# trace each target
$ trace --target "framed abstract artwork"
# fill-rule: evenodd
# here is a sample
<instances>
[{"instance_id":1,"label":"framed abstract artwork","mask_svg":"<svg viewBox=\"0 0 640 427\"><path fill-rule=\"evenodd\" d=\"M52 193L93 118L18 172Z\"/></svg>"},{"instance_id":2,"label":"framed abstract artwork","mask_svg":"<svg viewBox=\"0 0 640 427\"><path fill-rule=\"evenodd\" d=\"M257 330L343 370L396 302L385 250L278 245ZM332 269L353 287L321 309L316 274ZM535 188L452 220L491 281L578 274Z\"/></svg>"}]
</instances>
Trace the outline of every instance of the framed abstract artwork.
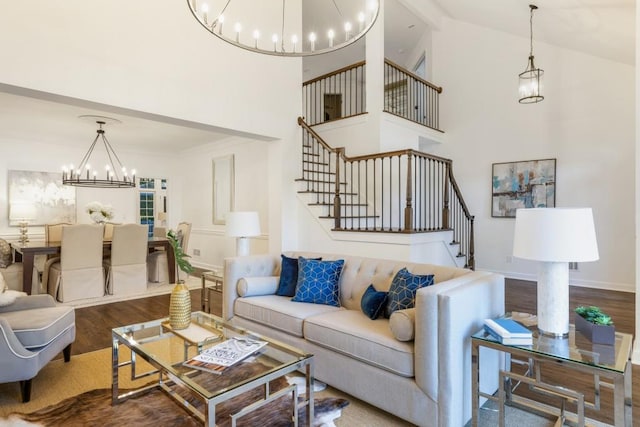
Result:
<instances>
[{"instance_id":1,"label":"framed abstract artwork","mask_svg":"<svg viewBox=\"0 0 640 427\"><path fill-rule=\"evenodd\" d=\"M35 218L29 225L43 225L49 223L76 223L76 187L62 185L62 173L8 170L9 209L12 204L27 203L35 208ZM9 221L10 226L18 225L16 221Z\"/></svg>"},{"instance_id":2,"label":"framed abstract artwork","mask_svg":"<svg viewBox=\"0 0 640 427\"><path fill-rule=\"evenodd\" d=\"M556 159L543 159L541 160L519 161L514 162L496 163L492 165L492 217L503 218L514 218L518 208L526 208L555 207L556 177Z\"/></svg>"}]
</instances>

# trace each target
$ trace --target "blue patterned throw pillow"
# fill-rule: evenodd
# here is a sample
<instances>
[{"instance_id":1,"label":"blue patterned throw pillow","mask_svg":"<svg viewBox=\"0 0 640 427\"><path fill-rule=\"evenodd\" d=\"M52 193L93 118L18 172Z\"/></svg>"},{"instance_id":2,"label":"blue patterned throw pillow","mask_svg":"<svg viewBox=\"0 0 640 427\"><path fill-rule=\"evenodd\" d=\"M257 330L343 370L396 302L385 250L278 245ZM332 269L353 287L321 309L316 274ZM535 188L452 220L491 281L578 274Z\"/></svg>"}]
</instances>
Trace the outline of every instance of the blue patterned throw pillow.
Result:
<instances>
[{"instance_id":1,"label":"blue patterned throw pillow","mask_svg":"<svg viewBox=\"0 0 640 427\"><path fill-rule=\"evenodd\" d=\"M295 295L298 278L299 269L298 262L298 258L292 258L281 254L281 272L278 287L275 295L292 297ZM312 258L317 260L321 260L321 258Z\"/></svg>"},{"instance_id":2,"label":"blue patterned throw pillow","mask_svg":"<svg viewBox=\"0 0 640 427\"><path fill-rule=\"evenodd\" d=\"M295 295L291 301L312 303L329 305L338 307L340 306L339 291L339 281L344 264L344 260L328 261L313 260L299 257L299 269L298 280Z\"/></svg>"},{"instance_id":3,"label":"blue patterned throw pillow","mask_svg":"<svg viewBox=\"0 0 640 427\"><path fill-rule=\"evenodd\" d=\"M370 284L363 295L361 301L361 308L364 314L366 314L370 319L374 320L378 318L384 311L386 304L388 296L387 292L380 291L376 291L373 285L374 284Z\"/></svg>"},{"instance_id":4,"label":"blue patterned throw pillow","mask_svg":"<svg viewBox=\"0 0 640 427\"><path fill-rule=\"evenodd\" d=\"M418 289L427 286L433 285L434 281L434 275L415 275L409 272L406 268L402 268L395 276L390 287L387 304L385 312L385 317L389 318L394 311L411 308L414 307L416 293Z\"/></svg>"}]
</instances>

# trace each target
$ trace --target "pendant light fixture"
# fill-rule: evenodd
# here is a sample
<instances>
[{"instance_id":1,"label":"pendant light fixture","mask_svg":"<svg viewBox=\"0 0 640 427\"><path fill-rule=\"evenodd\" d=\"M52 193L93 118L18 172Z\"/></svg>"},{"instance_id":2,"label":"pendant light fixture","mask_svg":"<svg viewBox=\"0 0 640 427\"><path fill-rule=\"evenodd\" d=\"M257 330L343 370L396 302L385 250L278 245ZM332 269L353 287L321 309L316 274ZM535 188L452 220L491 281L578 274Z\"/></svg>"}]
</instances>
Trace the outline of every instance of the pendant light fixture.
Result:
<instances>
[{"instance_id":1,"label":"pendant light fixture","mask_svg":"<svg viewBox=\"0 0 640 427\"><path fill-rule=\"evenodd\" d=\"M278 56L299 57L322 54L348 46L363 37L374 24L379 13L380 0L309 0L299 1L273 0L186 0L190 10L196 20L210 33L230 44L254 52Z\"/></svg>"},{"instance_id":2,"label":"pendant light fixture","mask_svg":"<svg viewBox=\"0 0 640 427\"><path fill-rule=\"evenodd\" d=\"M105 188L135 188L135 177L136 173L135 169L129 173L122 163L107 139L103 126L108 123L121 123L119 120L111 118L98 116L90 116L80 116L81 119L94 121L98 125L97 134L93 142L77 167L72 164L63 166L62 180L64 185L68 185L82 187ZM104 157L106 163L104 172L99 173L97 169L93 168L89 162L99 139L103 144L106 154ZM99 177L100 174L105 178Z\"/></svg>"},{"instance_id":3,"label":"pendant light fixture","mask_svg":"<svg viewBox=\"0 0 640 427\"><path fill-rule=\"evenodd\" d=\"M519 103L536 103L541 102L545 97L541 95L543 82L542 79L544 72L542 69L536 68L534 64L533 45L533 11L539 8L536 5L530 4L530 52L527 65L525 71L519 74L519 94L520 96Z\"/></svg>"}]
</instances>

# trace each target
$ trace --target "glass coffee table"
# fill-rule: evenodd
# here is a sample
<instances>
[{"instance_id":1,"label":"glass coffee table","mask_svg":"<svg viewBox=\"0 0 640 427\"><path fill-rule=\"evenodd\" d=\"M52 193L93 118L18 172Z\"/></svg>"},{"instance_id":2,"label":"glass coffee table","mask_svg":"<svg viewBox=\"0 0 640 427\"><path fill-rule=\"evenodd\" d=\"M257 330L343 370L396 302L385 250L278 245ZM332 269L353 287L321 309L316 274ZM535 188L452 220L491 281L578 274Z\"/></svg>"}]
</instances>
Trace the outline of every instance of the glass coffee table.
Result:
<instances>
[{"instance_id":1,"label":"glass coffee table","mask_svg":"<svg viewBox=\"0 0 640 427\"><path fill-rule=\"evenodd\" d=\"M291 395L291 422L298 426L298 410L306 407L307 425L311 426L313 418L313 355L309 354L285 344L229 324L218 317L202 312L194 312L191 317L191 325L185 330L173 330L166 318L112 329L112 405L117 404L155 388L160 388L206 425L212 427L216 426L216 406L240 395L248 396L251 390L254 401L244 401L242 406L229 415L233 426L244 416L286 395ZM258 354L238 363L221 374L215 374L187 367L183 363L203 350L232 337L256 339L268 342ZM158 380L139 388L121 394L119 388L119 369L129 366L132 380L155 375ZM305 375L306 393L303 399L299 400L296 385L288 385L275 391L271 382L295 371L301 371ZM131 350L131 357L121 362L120 345L124 345ZM136 362L140 357L153 368L142 369ZM255 390L260 390L256 398Z\"/></svg>"}]
</instances>

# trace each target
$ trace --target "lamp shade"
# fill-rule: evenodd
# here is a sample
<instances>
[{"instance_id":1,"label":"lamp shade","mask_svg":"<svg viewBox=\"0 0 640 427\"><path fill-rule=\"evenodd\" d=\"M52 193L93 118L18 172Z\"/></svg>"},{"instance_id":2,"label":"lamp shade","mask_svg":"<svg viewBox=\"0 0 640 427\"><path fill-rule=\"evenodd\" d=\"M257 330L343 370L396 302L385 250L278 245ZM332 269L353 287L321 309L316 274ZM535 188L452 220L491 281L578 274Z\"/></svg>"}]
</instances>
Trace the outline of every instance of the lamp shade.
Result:
<instances>
[{"instance_id":1,"label":"lamp shade","mask_svg":"<svg viewBox=\"0 0 640 427\"><path fill-rule=\"evenodd\" d=\"M258 212L231 212L227 214L226 221L226 235L233 237L248 237L259 236L261 232L260 227Z\"/></svg>"},{"instance_id":2,"label":"lamp shade","mask_svg":"<svg viewBox=\"0 0 640 427\"><path fill-rule=\"evenodd\" d=\"M10 205L10 220L15 221L28 221L36 219L36 209L32 202L12 202Z\"/></svg>"},{"instance_id":3,"label":"lamp shade","mask_svg":"<svg viewBox=\"0 0 640 427\"><path fill-rule=\"evenodd\" d=\"M524 259L548 262L585 262L598 260L599 258L592 212L592 208L535 208L531 209L517 209L516 214L513 249L513 256Z\"/></svg>"}]
</instances>

